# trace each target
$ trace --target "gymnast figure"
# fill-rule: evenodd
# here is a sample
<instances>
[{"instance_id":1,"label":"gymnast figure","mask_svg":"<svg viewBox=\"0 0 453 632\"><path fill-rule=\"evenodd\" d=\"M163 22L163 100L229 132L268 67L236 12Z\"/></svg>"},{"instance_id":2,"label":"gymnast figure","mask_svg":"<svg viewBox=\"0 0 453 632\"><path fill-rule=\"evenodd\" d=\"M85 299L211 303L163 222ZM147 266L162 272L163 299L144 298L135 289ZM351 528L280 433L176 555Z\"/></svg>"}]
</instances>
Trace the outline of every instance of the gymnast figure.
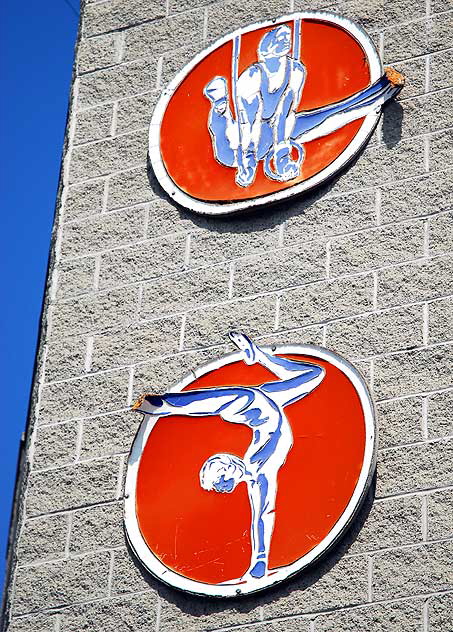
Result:
<instances>
[{"instance_id":1,"label":"gymnast figure","mask_svg":"<svg viewBox=\"0 0 453 632\"><path fill-rule=\"evenodd\" d=\"M204 490L230 494L242 482L246 482L251 509L251 541L252 549L249 567L244 577L259 579L267 575L270 546L274 523L278 471L284 463L293 443L291 428L284 412L284 407L303 398L317 387L323 380L325 373L323 368L314 364L274 356L266 352L242 333L230 332L229 337L242 353L244 362L250 365L259 363L274 373L278 379L258 386L236 387L217 387L160 395L146 395L134 405L134 409L149 415L162 417L173 415L202 416L218 416L226 422L244 424L253 431L252 442L243 457L227 453L215 454L209 457L202 466L200 472L200 485Z\"/></svg>"},{"instance_id":2,"label":"gymnast figure","mask_svg":"<svg viewBox=\"0 0 453 632\"><path fill-rule=\"evenodd\" d=\"M339 102L309 111L297 112L306 77L306 68L299 59L300 45L300 20L295 20L293 42L290 27L285 24L272 29L263 36L257 50L258 62L252 64L238 76L238 64L240 44L240 35L233 42L232 102L236 115L235 119L230 107L227 78L220 76L215 77L204 87L204 94L211 104L208 122L215 157L220 164L236 168L236 182L239 186L248 187L254 182L259 162L263 161L264 173L270 179L283 182L299 177L305 155L303 144L327 135L339 129L348 123L371 114L378 118L381 106L400 91L404 83L403 75L389 68L381 78L369 87Z\"/></svg>"}]
</instances>

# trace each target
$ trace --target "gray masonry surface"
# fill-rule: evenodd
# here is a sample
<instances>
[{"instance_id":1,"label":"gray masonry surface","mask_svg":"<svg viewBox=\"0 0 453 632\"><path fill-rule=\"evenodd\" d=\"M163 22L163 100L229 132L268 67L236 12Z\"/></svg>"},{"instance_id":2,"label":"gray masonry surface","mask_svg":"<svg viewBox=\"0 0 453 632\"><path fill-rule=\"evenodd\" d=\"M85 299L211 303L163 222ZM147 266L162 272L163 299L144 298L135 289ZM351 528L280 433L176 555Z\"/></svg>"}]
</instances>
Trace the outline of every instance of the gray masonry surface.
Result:
<instances>
[{"instance_id":1,"label":"gray masonry surface","mask_svg":"<svg viewBox=\"0 0 453 632\"><path fill-rule=\"evenodd\" d=\"M246 632L447 632L453 629L452 525L453 293L452 222L453 136L453 0L248 0L87 0L83 7L42 333L26 449L26 464L18 501L19 515L5 621L8 632L185 632L235 630ZM326 346L350 359L364 374L376 403L380 438L376 482L351 530L323 561L286 584L253 597L222 601L191 597L164 586L141 570L128 551L122 527L123 484L127 454L140 419L127 409L144 390L160 392L202 362L231 350L224 337L229 328L241 329L264 342L301 342ZM297 10L327 8L359 21L371 35L383 59L407 75L407 85L397 101L387 106L376 132L358 160L340 176L308 196L243 217L207 219L174 207L159 194L147 169L147 125L162 87L198 50L238 26Z\"/></svg>"}]
</instances>

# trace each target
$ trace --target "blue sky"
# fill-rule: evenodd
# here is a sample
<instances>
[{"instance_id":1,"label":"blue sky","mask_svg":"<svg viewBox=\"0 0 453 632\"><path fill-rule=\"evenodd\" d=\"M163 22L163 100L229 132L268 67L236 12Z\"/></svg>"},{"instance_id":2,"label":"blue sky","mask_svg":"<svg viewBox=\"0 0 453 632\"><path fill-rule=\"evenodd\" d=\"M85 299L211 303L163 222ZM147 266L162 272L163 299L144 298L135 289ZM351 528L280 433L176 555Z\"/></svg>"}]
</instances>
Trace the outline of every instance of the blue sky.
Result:
<instances>
[{"instance_id":1,"label":"blue sky","mask_svg":"<svg viewBox=\"0 0 453 632\"><path fill-rule=\"evenodd\" d=\"M20 436L25 427L33 369L58 181L78 20L78 0L33 0L24 4L13 0L4 0L0 5L1 36L0 41L0 129L1 146L0 161L0 207L1 211L0 260L1 305L0 314L0 385L3 410L1 417L0 502L0 582L3 583L6 545Z\"/></svg>"}]
</instances>

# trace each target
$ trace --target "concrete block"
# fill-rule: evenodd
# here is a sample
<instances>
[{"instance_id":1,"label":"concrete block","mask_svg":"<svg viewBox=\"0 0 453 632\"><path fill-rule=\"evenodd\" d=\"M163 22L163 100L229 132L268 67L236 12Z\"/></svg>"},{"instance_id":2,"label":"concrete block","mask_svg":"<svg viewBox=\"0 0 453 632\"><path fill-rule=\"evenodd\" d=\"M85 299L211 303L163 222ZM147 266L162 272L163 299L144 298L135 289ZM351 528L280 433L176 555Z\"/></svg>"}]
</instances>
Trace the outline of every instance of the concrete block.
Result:
<instances>
[{"instance_id":1,"label":"concrete block","mask_svg":"<svg viewBox=\"0 0 453 632\"><path fill-rule=\"evenodd\" d=\"M127 283L132 283L182 271L184 267L186 244L186 235L179 234L151 240L124 248L114 250L103 255L101 261L99 280L99 285L101 289ZM162 282L171 287L172 279L167 279Z\"/></svg>"},{"instance_id":2,"label":"concrete block","mask_svg":"<svg viewBox=\"0 0 453 632\"><path fill-rule=\"evenodd\" d=\"M275 322L276 296L266 296L244 301L236 301L209 308L204 308L188 314L185 329L184 348L187 349L216 344L224 343L227 339L227 333L232 330L242 331L252 337L272 332Z\"/></svg>"},{"instance_id":3,"label":"concrete block","mask_svg":"<svg viewBox=\"0 0 453 632\"><path fill-rule=\"evenodd\" d=\"M232 31L241 26L245 26L256 21L262 21L284 15L289 12L289 6L287 0L273 0L269 1L261 0L252 0L247 4L238 0L222 0L213 4L208 7L208 40L212 41Z\"/></svg>"},{"instance_id":4,"label":"concrete block","mask_svg":"<svg viewBox=\"0 0 453 632\"><path fill-rule=\"evenodd\" d=\"M170 15L199 8L206 5L211 4L214 0L169 0L169 11Z\"/></svg>"},{"instance_id":5,"label":"concrete block","mask_svg":"<svg viewBox=\"0 0 453 632\"><path fill-rule=\"evenodd\" d=\"M449 538L453 537L453 490L438 491L427 495L428 536L428 539L435 540Z\"/></svg>"},{"instance_id":6,"label":"concrete block","mask_svg":"<svg viewBox=\"0 0 453 632\"><path fill-rule=\"evenodd\" d=\"M201 51L204 49L205 45L201 40L196 39L196 41L190 43L185 46L177 48L168 52L163 55L162 71L160 80L160 84L163 88L172 80L179 71Z\"/></svg>"},{"instance_id":7,"label":"concrete block","mask_svg":"<svg viewBox=\"0 0 453 632\"><path fill-rule=\"evenodd\" d=\"M372 309L373 281L371 275L355 277L317 283L287 291L281 298L280 311L280 327L285 329L315 323L364 312Z\"/></svg>"},{"instance_id":8,"label":"concrete block","mask_svg":"<svg viewBox=\"0 0 453 632\"><path fill-rule=\"evenodd\" d=\"M116 457L96 460L41 472L31 473L26 504L29 514L38 514L69 509L107 501L115 500L118 480L120 458Z\"/></svg>"},{"instance_id":9,"label":"concrete block","mask_svg":"<svg viewBox=\"0 0 453 632\"><path fill-rule=\"evenodd\" d=\"M409 394L416 394L421 392L432 391L450 386L451 373L448 367L453 359L453 349L450 345L414 351L404 352L389 356L383 356L375 360L375 379L374 386L377 399L384 399Z\"/></svg>"},{"instance_id":10,"label":"concrete block","mask_svg":"<svg viewBox=\"0 0 453 632\"><path fill-rule=\"evenodd\" d=\"M102 210L105 185L105 179L87 182L83 184L70 186L67 190L67 195L63 212L63 221L76 220L99 213Z\"/></svg>"},{"instance_id":11,"label":"concrete block","mask_svg":"<svg viewBox=\"0 0 453 632\"><path fill-rule=\"evenodd\" d=\"M428 38L430 51L440 51L451 48L452 43L451 34L453 30L453 12L452 12L441 15L433 15L428 22Z\"/></svg>"},{"instance_id":12,"label":"concrete block","mask_svg":"<svg viewBox=\"0 0 453 632\"><path fill-rule=\"evenodd\" d=\"M451 165L453 161L453 131L448 131L446 132L442 132L432 135L429 140L430 156L430 169L434 170L443 168L447 165Z\"/></svg>"},{"instance_id":13,"label":"concrete block","mask_svg":"<svg viewBox=\"0 0 453 632\"><path fill-rule=\"evenodd\" d=\"M347 553L359 553L371 552L381 549L395 547L422 542L421 515L421 499L417 496L402 498L388 499L374 503L362 526L359 519L350 526L352 532L358 531L357 535Z\"/></svg>"},{"instance_id":14,"label":"concrete block","mask_svg":"<svg viewBox=\"0 0 453 632\"><path fill-rule=\"evenodd\" d=\"M384 63L392 63L396 61L409 59L413 57L421 56L429 53L428 24L428 20L420 20L396 26L395 27L384 30ZM407 22L407 18L402 20Z\"/></svg>"},{"instance_id":15,"label":"concrete block","mask_svg":"<svg viewBox=\"0 0 453 632\"><path fill-rule=\"evenodd\" d=\"M437 438L453 434L453 421L451 413L453 405L453 391L445 391L447 392L437 393L428 397L428 434L429 438Z\"/></svg>"},{"instance_id":16,"label":"concrete block","mask_svg":"<svg viewBox=\"0 0 453 632\"><path fill-rule=\"evenodd\" d=\"M336 609L342 607L356 605L367 602L367 572L368 562L366 557L359 555L348 558L343 557L339 559L337 554L328 565L329 558L300 575L294 577L290 585L276 587L271 598L267 597L264 608L264 619L312 612L319 610Z\"/></svg>"},{"instance_id":17,"label":"concrete block","mask_svg":"<svg viewBox=\"0 0 453 632\"><path fill-rule=\"evenodd\" d=\"M330 198L320 195L319 199L307 198L312 201L297 200L294 205L294 212L286 222L284 233L284 245L294 244L295 242L322 238L375 226L376 221L375 200L375 191L366 191Z\"/></svg>"},{"instance_id":18,"label":"concrete block","mask_svg":"<svg viewBox=\"0 0 453 632\"><path fill-rule=\"evenodd\" d=\"M430 628L430 632L445 632L445 631L453 628L453 597L451 593L433 597L428 600L428 617Z\"/></svg>"},{"instance_id":19,"label":"concrete block","mask_svg":"<svg viewBox=\"0 0 453 632\"><path fill-rule=\"evenodd\" d=\"M393 310L378 314L371 314L329 324L327 328L326 346L342 355L350 357L362 357L420 346L423 344L423 316L421 306L415 306L397 310Z\"/></svg>"},{"instance_id":20,"label":"concrete block","mask_svg":"<svg viewBox=\"0 0 453 632\"><path fill-rule=\"evenodd\" d=\"M85 38L96 34L124 28L150 20L154 20L165 16L165 0L154 0L144 3L139 0L113 0L94 4L87 4L84 10L83 21L83 31Z\"/></svg>"},{"instance_id":21,"label":"concrete block","mask_svg":"<svg viewBox=\"0 0 453 632\"><path fill-rule=\"evenodd\" d=\"M232 259L246 255L256 254L277 247L278 241L278 232L276 228L263 225L261 229L253 225L244 231L242 225L235 222L231 224L224 230L219 223L219 231L213 230L198 232L192 235L190 251L190 266L194 267Z\"/></svg>"},{"instance_id":22,"label":"concrete block","mask_svg":"<svg viewBox=\"0 0 453 632\"><path fill-rule=\"evenodd\" d=\"M384 0L370 0L364 4L361 0L348 0L341 5L339 9L351 19L358 21L366 30L378 29L405 21L409 19L414 19L425 16L425 6L423 0L417 0L411 3L410 0L400 0L390 5Z\"/></svg>"},{"instance_id":23,"label":"concrete block","mask_svg":"<svg viewBox=\"0 0 453 632\"><path fill-rule=\"evenodd\" d=\"M65 336L69 334L82 334L117 326L125 326L137 320L138 306L138 290L136 286L122 288L101 293L79 297L55 305L52 314L52 337L59 336Z\"/></svg>"},{"instance_id":24,"label":"concrete block","mask_svg":"<svg viewBox=\"0 0 453 632\"><path fill-rule=\"evenodd\" d=\"M57 293L56 294L57 299L61 299L80 294L92 291L94 288L94 281L95 267L96 263L94 257L85 257L71 261L65 261L61 262L58 268Z\"/></svg>"},{"instance_id":25,"label":"concrete block","mask_svg":"<svg viewBox=\"0 0 453 632\"><path fill-rule=\"evenodd\" d=\"M159 591L161 597L160 632L200 632L208 630L224 629L225 626L234 625L233 626L260 621L260 613L258 603L262 602L262 597L249 598L246 602L234 599L223 600L203 599L196 599L180 591L173 591L163 586Z\"/></svg>"},{"instance_id":26,"label":"concrete block","mask_svg":"<svg viewBox=\"0 0 453 632\"><path fill-rule=\"evenodd\" d=\"M144 284L140 315L142 319L151 318L158 314L169 314L197 308L202 304L206 305L210 303L221 302L228 299L229 280L230 274L228 266L222 265L183 273L170 278L166 277Z\"/></svg>"},{"instance_id":27,"label":"concrete block","mask_svg":"<svg viewBox=\"0 0 453 632\"><path fill-rule=\"evenodd\" d=\"M108 210L129 206L150 201L155 197L150 185L145 167L141 166L115 175L110 178L109 182L107 206Z\"/></svg>"},{"instance_id":28,"label":"concrete block","mask_svg":"<svg viewBox=\"0 0 453 632\"><path fill-rule=\"evenodd\" d=\"M79 510L73 512L69 549L71 554L79 554L106 548L115 547L123 545L125 538L123 526L123 502L117 502Z\"/></svg>"},{"instance_id":29,"label":"concrete block","mask_svg":"<svg viewBox=\"0 0 453 632\"><path fill-rule=\"evenodd\" d=\"M373 581L373 596L377 600L428 593L438 590L444 590L451 589L451 567L452 543L447 543L432 544L385 552L374 557Z\"/></svg>"},{"instance_id":30,"label":"concrete block","mask_svg":"<svg viewBox=\"0 0 453 632\"><path fill-rule=\"evenodd\" d=\"M138 417L130 411L120 412L109 415L104 415L84 420L83 424L82 439L80 451L80 459L87 459L100 457L122 453L127 453L130 449L137 427Z\"/></svg>"},{"instance_id":31,"label":"concrete block","mask_svg":"<svg viewBox=\"0 0 453 632\"><path fill-rule=\"evenodd\" d=\"M392 183L404 178L420 175L425 173L423 137L413 139L404 139L395 144L393 142L366 149L357 161L340 176L336 184L336 191L341 192L346 192L351 189L362 188L388 183Z\"/></svg>"},{"instance_id":32,"label":"concrete block","mask_svg":"<svg viewBox=\"0 0 453 632\"><path fill-rule=\"evenodd\" d=\"M421 601L407 602L388 604L371 604L365 607L316 617L315 622L315 632L355 632L359 630L367 630L374 632L418 632L421 628Z\"/></svg>"},{"instance_id":33,"label":"concrete block","mask_svg":"<svg viewBox=\"0 0 453 632\"><path fill-rule=\"evenodd\" d=\"M120 34L109 34L94 38L86 39L82 39L78 49L77 70L79 75L92 71L114 65L120 61L120 49L121 43Z\"/></svg>"},{"instance_id":34,"label":"concrete block","mask_svg":"<svg viewBox=\"0 0 453 632\"><path fill-rule=\"evenodd\" d=\"M433 54L430 57L430 73L429 84L430 90L436 90L451 87L453 83L452 77L453 77L453 50L448 50Z\"/></svg>"},{"instance_id":35,"label":"concrete block","mask_svg":"<svg viewBox=\"0 0 453 632\"><path fill-rule=\"evenodd\" d=\"M358 370L365 382L369 384L371 383L372 376L372 372L371 368L372 360L354 360L354 366L356 370Z\"/></svg>"},{"instance_id":36,"label":"concrete block","mask_svg":"<svg viewBox=\"0 0 453 632\"><path fill-rule=\"evenodd\" d=\"M427 59L423 57L401 62L392 63L392 66L406 77L406 81L403 94L405 99L407 98L423 94L425 93L426 83L426 67Z\"/></svg>"},{"instance_id":37,"label":"concrete block","mask_svg":"<svg viewBox=\"0 0 453 632\"><path fill-rule=\"evenodd\" d=\"M87 351L87 339L84 335L79 337L67 338L61 341L59 340L51 341L48 348L48 352L46 358L46 381L48 382L72 378L82 375L85 371L85 359Z\"/></svg>"},{"instance_id":38,"label":"concrete block","mask_svg":"<svg viewBox=\"0 0 453 632\"><path fill-rule=\"evenodd\" d=\"M288 331L278 332L271 334L267 334L263 336L259 336L256 340L261 345L268 345L268 346L284 344L308 344L322 346L323 342L323 328L319 326L313 326L300 329L295 329Z\"/></svg>"},{"instance_id":39,"label":"concrete block","mask_svg":"<svg viewBox=\"0 0 453 632\"><path fill-rule=\"evenodd\" d=\"M429 116L429 127L430 131L435 132L453 126L453 89L451 89L432 94L429 100L428 106Z\"/></svg>"},{"instance_id":40,"label":"concrete block","mask_svg":"<svg viewBox=\"0 0 453 632\"><path fill-rule=\"evenodd\" d=\"M64 226L61 247L62 257L72 257L90 253L94 253L131 243L137 240L143 239L145 222L145 210L142 206L111 213L104 213L92 218L78 222L71 223Z\"/></svg>"},{"instance_id":41,"label":"concrete block","mask_svg":"<svg viewBox=\"0 0 453 632\"><path fill-rule=\"evenodd\" d=\"M100 602L80 605L64 610L61 615L61 632L124 632L149 632L155 628L158 597L154 590L143 594L127 597L104 600Z\"/></svg>"},{"instance_id":42,"label":"concrete block","mask_svg":"<svg viewBox=\"0 0 453 632\"><path fill-rule=\"evenodd\" d=\"M34 470L60 465L65 465L74 462L76 458L78 430L77 423L69 422L52 426L46 426L38 429L34 442L33 465Z\"/></svg>"},{"instance_id":43,"label":"concrete block","mask_svg":"<svg viewBox=\"0 0 453 632\"><path fill-rule=\"evenodd\" d=\"M57 607L75 601L89 600L103 597L107 595L109 556L103 553L81 558L46 563L38 566L20 568L16 576L14 612L17 614L26 613L37 609Z\"/></svg>"},{"instance_id":44,"label":"concrete block","mask_svg":"<svg viewBox=\"0 0 453 632\"><path fill-rule=\"evenodd\" d=\"M68 514L62 515L51 515L36 519L26 520L21 529L17 553L21 565L65 557L65 550L68 533Z\"/></svg>"},{"instance_id":45,"label":"concrete block","mask_svg":"<svg viewBox=\"0 0 453 632\"><path fill-rule=\"evenodd\" d=\"M430 6L431 8L431 14L434 14L442 12L447 11L453 8L452 0L431 0Z\"/></svg>"},{"instance_id":46,"label":"concrete block","mask_svg":"<svg viewBox=\"0 0 453 632\"><path fill-rule=\"evenodd\" d=\"M74 144L79 144L102 139L111 136L111 130L113 111L113 104L104 104L81 111L76 114L76 122L74 138Z\"/></svg>"},{"instance_id":47,"label":"concrete block","mask_svg":"<svg viewBox=\"0 0 453 632\"><path fill-rule=\"evenodd\" d=\"M125 31L124 60L134 60L145 56L156 57L164 53L193 43L197 41L202 44L204 18L202 8L180 15L175 15L138 26Z\"/></svg>"},{"instance_id":48,"label":"concrete block","mask_svg":"<svg viewBox=\"0 0 453 632\"><path fill-rule=\"evenodd\" d=\"M379 430L379 448L385 448L422 441L422 398L408 398L404 399L382 402L378 402L376 406Z\"/></svg>"},{"instance_id":49,"label":"concrete block","mask_svg":"<svg viewBox=\"0 0 453 632\"><path fill-rule=\"evenodd\" d=\"M131 63L118 65L114 67L93 72L80 77L79 84L78 100L77 105L82 108L97 105L107 101L109 102L143 93L154 89L156 85L157 71L157 59L142 59Z\"/></svg>"},{"instance_id":50,"label":"concrete block","mask_svg":"<svg viewBox=\"0 0 453 632\"><path fill-rule=\"evenodd\" d=\"M96 310L96 300L91 296L84 296L79 298L70 299L64 303L54 304L48 317L48 328L52 333L52 339L48 351L48 372L47 379L62 379L78 373L83 370L84 358L86 347L86 339L82 336L72 339L67 346L55 340L60 336L64 336L71 332L81 333L92 325ZM63 359L63 367L59 364Z\"/></svg>"},{"instance_id":51,"label":"concrete block","mask_svg":"<svg viewBox=\"0 0 453 632\"><path fill-rule=\"evenodd\" d=\"M434 259L417 261L385 269L378 272L378 285L377 298L378 308L386 308L396 305L437 298L451 293L453 288L453 257L442 257Z\"/></svg>"},{"instance_id":52,"label":"concrete block","mask_svg":"<svg viewBox=\"0 0 453 632\"><path fill-rule=\"evenodd\" d=\"M176 207L163 198L153 200L149 205L149 217L147 233L148 238L152 238L176 232L186 232L191 231L200 225L204 226L208 220L203 217L199 217L192 213L186 211L180 207Z\"/></svg>"},{"instance_id":53,"label":"concrete block","mask_svg":"<svg viewBox=\"0 0 453 632\"><path fill-rule=\"evenodd\" d=\"M429 303L429 343L443 342L452 339L453 323L453 298L448 298L442 300Z\"/></svg>"},{"instance_id":54,"label":"concrete block","mask_svg":"<svg viewBox=\"0 0 453 632\"><path fill-rule=\"evenodd\" d=\"M30 616L15 618L14 617L7 628L7 632L57 632L57 616L52 614L40 615L32 614L34 615Z\"/></svg>"},{"instance_id":55,"label":"concrete block","mask_svg":"<svg viewBox=\"0 0 453 632\"><path fill-rule=\"evenodd\" d=\"M319 9L324 9L327 11L338 11L338 2L336 3L329 2L329 0L294 0L294 10L299 11Z\"/></svg>"},{"instance_id":56,"label":"concrete block","mask_svg":"<svg viewBox=\"0 0 453 632\"><path fill-rule=\"evenodd\" d=\"M150 589L150 585L146 581L147 574L142 568L128 549L123 549L115 550L114 555L111 594L116 595L134 592L141 592Z\"/></svg>"},{"instance_id":57,"label":"concrete block","mask_svg":"<svg viewBox=\"0 0 453 632\"><path fill-rule=\"evenodd\" d=\"M307 244L302 243L295 246L266 254L241 259L235 262L234 269L233 296L241 296L280 289L312 282L325 278L326 272L326 244L321 242L311 242Z\"/></svg>"},{"instance_id":58,"label":"concrete block","mask_svg":"<svg viewBox=\"0 0 453 632\"><path fill-rule=\"evenodd\" d=\"M424 234L423 222L414 222L390 227L385 227L359 233L334 238L331 243L330 251L331 255L330 264L331 276L338 276L377 268L387 265L423 256Z\"/></svg>"},{"instance_id":59,"label":"concrete block","mask_svg":"<svg viewBox=\"0 0 453 632\"><path fill-rule=\"evenodd\" d=\"M386 496L453 484L453 477L449 464L453 455L453 441L441 441L432 443L420 444L411 446L392 448L380 453L378 460L377 496Z\"/></svg>"},{"instance_id":60,"label":"concrete block","mask_svg":"<svg viewBox=\"0 0 453 632\"><path fill-rule=\"evenodd\" d=\"M98 413L111 411L127 407L128 378L129 380L128 370L120 370L69 381L50 384L43 387L40 409L40 423L46 423L73 418L94 415Z\"/></svg>"},{"instance_id":61,"label":"concrete block","mask_svg":"<svg viewBox=\"0 0 453 632\"><path fill-rule=\"evenodd\" d=\"M146 159L148 147L148 130L140 130L132 133L122 135L94 143L75 147L72 152L69 178L71 182L109 174L123 169L127 167L133 167L146 164Z\"/></svg>"},{"instance_id":62,"label":"concrete block","mask_svg":"<svg viewBox=\"0 0 453 632\"><path fill-rule=\"evenodd\" d=\"M453 171L449 170L437 173L433 173L401 183L382 188L381 203L381 220L385 223L407 219L414 217L428 215L447 209L451 205L450 193L451 180L453 176Z\"/></svg>"},{"instance_id":63,"label":"concrete block","mask_svg":"<svg viewBox=\"0 0 453 632\"><path fill-rule=\"evenodd\" d=\"M448 212L450 213L443 214L430 218L429 223L429 248L430 254L441 254L446 253L452 250L453 238L453 212Z\"/></svg>"},{"instance_id":64,"label":"concrete block","mask_svg":"<svg viewBox=\"0 0 453 632\"><path fill-rule=\"evenodd\" d=\"M132 132L139 129L148 128L150 123L152 113L155 105L160 95L160 92L151 92L131 98L127 98L118 102L116 118L116 133L119 134Z\"/></svg>"},{"instance_id":65,"label":"concrete block","mask_svg":"<svg viewBox=\"0 0 453 632\"><path fill-rule=\"evenodd\" d=\"M104 370L120 366L131 365L143 360L177 351L179 346L182 317L159 319L141 326L137 325L123 329L104 333L95 337L92 362L93 371Z\"/></svg>"},{"instance_id":66,"label":"concrete block","mask_svg":"<svg viewBox=\"0 0 453 632\"><path fill-rule=\"evenodd\" d=\"M194 369L233 350L232 345L226 346L224 346L165 357L152 360L148 363L138 365L134 370L134 397L137 398L145 393L165 393L170 387L188 374Z\"/></svg>"}]
</instances>

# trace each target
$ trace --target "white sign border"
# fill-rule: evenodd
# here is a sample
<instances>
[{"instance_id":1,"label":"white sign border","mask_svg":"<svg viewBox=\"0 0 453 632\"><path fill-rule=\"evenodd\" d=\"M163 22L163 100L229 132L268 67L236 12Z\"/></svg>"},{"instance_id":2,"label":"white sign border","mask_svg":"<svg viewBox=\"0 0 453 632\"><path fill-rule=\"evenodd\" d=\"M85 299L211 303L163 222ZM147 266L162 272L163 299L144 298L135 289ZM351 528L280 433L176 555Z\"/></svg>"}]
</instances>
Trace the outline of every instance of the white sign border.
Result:
<instances>
[{"instance_id":1,"label":"white sign border","mask_svg":"<svg viewBox=\"0 0 453 632\"><path fill-rule=\"evenodd\" d=\"M239 212L291 198L322 183L352 160L369 138L377 124L380 114L371 113L367 115L359 130L347 148L331 163L320 172L297 185L265 196L232 202L205 202L189 195L179 188L167 173L160 151L160 129L162 120L171 97L185 77L209 54L227 42L233 40L235 36L283 22L298 19L320 20L337 25L349 32L363 48L368 60L370 69L370 85L375 82L383 75L383 66L373 42L365 31L357 24L348 19L333 13L321 11L292 13L272 20L255 23L246 27L240 28L218 40L193 58L174 78L163 92L154 110L149 130L149 159L155 175L160 185L173 200L184 207L201 214L210 215L221 215Z\"/></svg>"},{"instance_id":2,"label":"white sign border","mask_svg":"<svg viewBox=\"0 0 453 632\"><path fill-rule=\"evenodd\" d=\"M355 516L367 492L375 470L377 441L375 429L375 419L373 403L365 382L359 372L346 360L332 351L312 345L277 345L262 348L270 354L298 354L312 356L329 362L343 372L353 384L359 396L363 408L365 424L365 451L362 467L356 486L349 502L339 519L327 536L310 551L294 563L278 569L270 576L249 581L248 585L235 583L207 584L186 578L165 566L150 550L141 533L136 513L136 484L141 455L148 438L159 418L145 415L133 443L128 460L125 485L124 516L125 531L130 545L137 557L149 572L164 583L181 590L200 595L214 597L234 597L253 593L281 582L310 565L332 547L341 536ZM170 388L167 392L179 392L196 379L209 372L236 361L242 361L243 357L242 352L236 352L213 361L196 369Z\"/></svg>"}]
</instances>

